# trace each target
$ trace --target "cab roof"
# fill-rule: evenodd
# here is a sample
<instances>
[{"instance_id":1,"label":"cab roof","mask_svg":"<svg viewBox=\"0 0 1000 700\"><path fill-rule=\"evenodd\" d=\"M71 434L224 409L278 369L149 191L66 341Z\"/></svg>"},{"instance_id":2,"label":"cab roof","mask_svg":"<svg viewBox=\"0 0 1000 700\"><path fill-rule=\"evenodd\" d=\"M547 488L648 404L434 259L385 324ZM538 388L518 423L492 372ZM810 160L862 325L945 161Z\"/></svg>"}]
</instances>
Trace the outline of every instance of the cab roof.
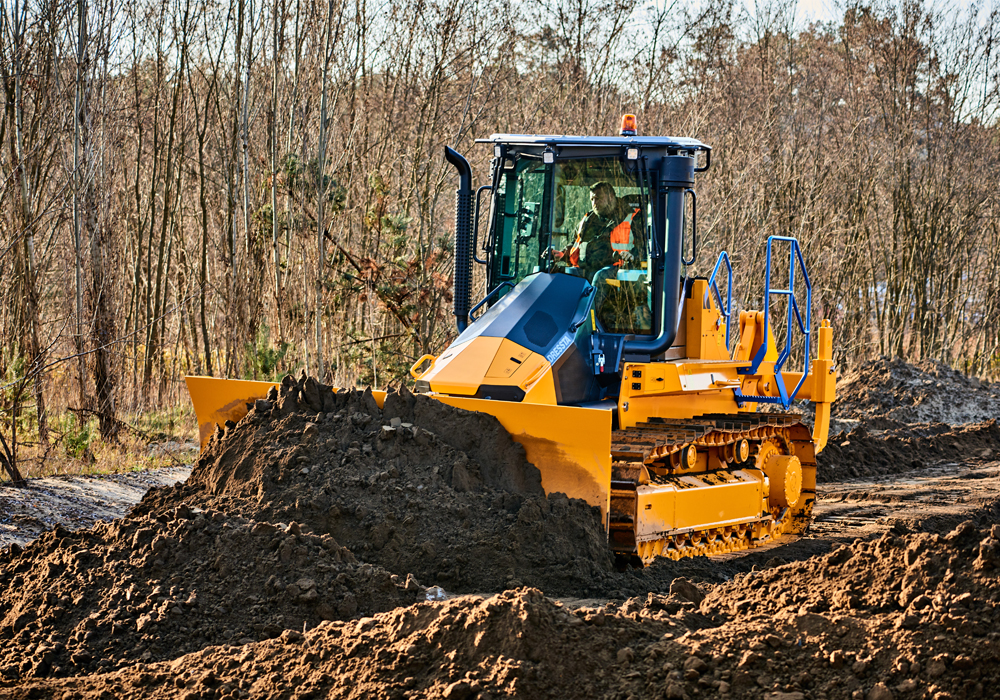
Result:
<instances>
[{"instance_id":1,"label":"cab roof","mask_svg":"<svg viewBox=\"0 0 1000 700\"><path fill-rule=\"evenodd\" d=\"M553 135L496 134L492 134L489 138L476 139L476 143L487 143L528 146L549 146L606 147L610 146L619 147L633 146L684 150L689 151L694 150L711 151L711 147L694 138L659 136L589 136Z\"/></svg>"}]
</instances>

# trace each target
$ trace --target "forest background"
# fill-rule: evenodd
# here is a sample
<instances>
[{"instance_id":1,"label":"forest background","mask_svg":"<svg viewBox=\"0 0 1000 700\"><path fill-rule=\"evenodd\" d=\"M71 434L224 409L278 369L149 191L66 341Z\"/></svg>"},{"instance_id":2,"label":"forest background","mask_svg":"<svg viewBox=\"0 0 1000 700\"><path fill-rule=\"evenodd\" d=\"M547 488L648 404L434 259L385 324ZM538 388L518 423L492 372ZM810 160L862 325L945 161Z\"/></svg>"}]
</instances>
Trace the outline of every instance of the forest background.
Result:
<instances>
[{"instance_id":1,"label":"forest background","mask_svg":"<svg viewBox=\"0 0 1000 700\"><path fill-rule=\"evenodd\" d=\"M455 173L442 159L445 144L467 154L480 183L486 180L491 149L472 142L493 132L614 134L623 111L637 113L640 133L697 137L714 148L711 169L698 182L700 256L691 273L708 273L719 250L728 250L736 268L735 295L744 309L761 305L764 242L771 233L799 237L814 286L814 318L832 318L840 367L876 356L937 360L979 377L997 377L1000 366L1000 237L997 184L1000 173L1000 16L996 7L979 3L865 2L838 6L838 21L804 24L793 0L642 3L635 0L398 0L5 0L0 21L0 270L0 466L36 475L59 454L94 462L97 447L148 441L190 425L184 374L261 379L304 369L337 385L399 385L415 358L440 351L456 333L450 306Z\"/></svg>"}]
</instances>

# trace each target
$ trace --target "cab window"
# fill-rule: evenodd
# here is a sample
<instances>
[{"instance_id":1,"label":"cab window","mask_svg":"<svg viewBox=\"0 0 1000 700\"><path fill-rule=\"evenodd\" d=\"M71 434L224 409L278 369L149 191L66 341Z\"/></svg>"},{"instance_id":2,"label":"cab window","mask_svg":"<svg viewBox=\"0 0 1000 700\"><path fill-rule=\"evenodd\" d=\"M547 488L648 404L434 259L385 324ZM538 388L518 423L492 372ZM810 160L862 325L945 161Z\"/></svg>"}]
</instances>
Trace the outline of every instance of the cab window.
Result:
<instances>
[{"instance_id":1,"label":"cab window","mask_svg":"<svg viewBox=\"0 0 1000 700\"><path fill-rule=\"evenodd\" d=\"M652 229L652 213L647 186L634 171L627 171L619 158L594 158L560 161L555 164L554 183L555 188L552 245L553 255L552 270L585 277L596 287L595 314L605 331L617 333L647 334L651 332L651 284L648 276L649 258L649 233Z\"/></svg>"},{"instance_id":2,"label":"cab window","mask_svg":"<svg viewBox=\"0 0 1000 700\"><path fill-rule=\"evenodd\" d=\"M595 317L605 332L648 335L651 331L651 285L648 277L649 257L649 233L652 229L652 213L647 185L633 168L628 170L617 157L560 160L548 166L539 159L522 156L504 161L493 206L493 248L490 261L490 289L506 284L513 285L531 274L543 271L582 276L595 285Z\"/></svg>"}]
</instances>

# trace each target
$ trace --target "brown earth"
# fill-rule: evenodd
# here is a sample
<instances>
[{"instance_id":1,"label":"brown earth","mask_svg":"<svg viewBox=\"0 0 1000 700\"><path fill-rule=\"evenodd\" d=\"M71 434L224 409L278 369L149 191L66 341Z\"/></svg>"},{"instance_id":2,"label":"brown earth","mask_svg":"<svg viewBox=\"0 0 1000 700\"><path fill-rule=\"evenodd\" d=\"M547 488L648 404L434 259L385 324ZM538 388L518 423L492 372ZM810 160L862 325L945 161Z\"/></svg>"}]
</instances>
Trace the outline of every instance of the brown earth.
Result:
<instances>
[{"instance_id":1,"label":"brown earth","mask_svg":"<svg viewBox=\"0 0 1000 700\"><path fill-rule=\"evenodd\" d=\"M390 395L382 412L370 394L355 391L336 394L310 380L283 385L272 401L262 401L239 423L213 439L182 489L155 489L143 502L139 510L162 509L183 501L273 523L293 520L330 536L364 560L458 593L532 585L553 593L586 594L613 572L613 562L597 509L558 493L545 497L538 469L525 461L524 451L492 416L467 412L409 392Z\"/></svg>"},{"instance_id":2,"label":"brown earth","mask_svg":"<svg viewBox=\"0 0 1000 700\"><path fill-rule=\"evenodd\" d=\"M988 459L1000 453L1000 386L961 374L934 360L913 364L882 358L864 363L846 373L837 383L837 398L833 405L830 440L818 461L817 480L829 482L907 472L949 462Z\"/></svg>"},{"instance_id":3,"label":"brown earth","mask_svg":"<svg viewBox=\"0 0 1000 700\"><path fill-rule=\"evenodd\" d=\"M1000 453L1000 427L996 419L986 422L955 426L940 423L927 425L914 425L872 432L861 424L850 432L832 436L818 460L817 479L821 482L842 481L846 479L899 474L925 468L943 462L965 462L971 460L991 459Z\"/></svg>"},{"instance_id":4,"label":"brown earth","mask_svg":"<svg viewBox=\"0 0 1000 700\"><path fill-rule=\"evenodd\" d=\"M931 360L910 364L898 359L892 360L882 358L863 363L844 373L837 382L837 399L833 405L833 418L840 421L863 420L869 429L899 428L904 424L946 423L952 425L983 422L1000 417L1000 385L988 383L953 370L944 364Z\"/></svg>"},{"instance_id":5,"label":"brown earth","mask_svg":"<svg viewBox=\"0 0 1000 700\"><path fill-rule=\"evenodd\" d=\"M527 587L489 597L467 596L441 603L422 603L350 622L326 622L304 635L290 630L274 641L209 648L168 663L148 664L90 677L32 682L8 692L5 697L226 698L495 698L499 697L690 698L702 695L741 698L935 698L989 697L1000 678L998 645L1000 524L982 530L969 521L945 535L890 535L840 548L825 556L740 576L705 593L690 582L677 580L672 596L649 595L599 607L563 605Z\"/></svg>"},{"instance_id":6,"label":"brown earth","mask_svg":"<svg viewBox=\"0 0 1000 700\"><path fill-rule=\"evenodd\" d=\"M225 643L245 643L279 635L283 630L313 627L323 620L347 619L412 603L422 591L415 582L359 561L327 535L305 534L296 523L283 527L231 517L217 511L195 512L184 505L153 517L130 517L75 532L56 527L23 550L16 544L0 552L0 640L0 676L11 679L77 674L111 669L141 661L171 659L204 647Z\"/></svg>"},{"instance_id":7,"label":"brown earth","mask_svg":"<svg viewBox=\"0 0 1000 700\"><path fill-rule=\"evenodd\" d=\"M810 534L744 553L615 572L596 513L584 503L540 492L538 473L491 416L471 415L404 391L389 398L382 412L368 393L330 394L312 380L288 381L244 420L218 432L185 485L153 490L124 520L73 533L59 527L23 549L0 551L0 698L990 698L998 679L999 439L996 421L976 425L906 424L898 416L940 421L929 397L918 405L929 413L897 414L893 424L880 422L881 405L896 389L847 384L839 421L857 421L852 432L834 438L820 459L820 478L856 479L824 485ZM442 592L424 585L471 593L440 602L415 602ZM889 367L885 384L928 369Z\"/></svg>"}]
</instances>

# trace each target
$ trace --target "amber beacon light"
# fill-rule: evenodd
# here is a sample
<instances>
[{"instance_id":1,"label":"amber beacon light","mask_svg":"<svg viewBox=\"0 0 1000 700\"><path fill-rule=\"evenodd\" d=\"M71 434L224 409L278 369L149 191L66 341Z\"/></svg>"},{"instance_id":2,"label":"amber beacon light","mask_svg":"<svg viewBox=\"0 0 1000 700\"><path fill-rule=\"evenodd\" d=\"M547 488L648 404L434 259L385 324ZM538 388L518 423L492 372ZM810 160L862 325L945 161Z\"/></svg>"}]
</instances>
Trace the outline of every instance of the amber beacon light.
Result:
<instances>
[{"instance_id":1,"label":"amber beacon light","mask_svg":"<svg viewBox=\"0 0 1000 700\"><path fill-rule=\"evenodd\" d=\"M634 114L624 114L622 117L620 136L635 136L637 132L636 127L636 118Z\"/></svg>"}]
</instances>

